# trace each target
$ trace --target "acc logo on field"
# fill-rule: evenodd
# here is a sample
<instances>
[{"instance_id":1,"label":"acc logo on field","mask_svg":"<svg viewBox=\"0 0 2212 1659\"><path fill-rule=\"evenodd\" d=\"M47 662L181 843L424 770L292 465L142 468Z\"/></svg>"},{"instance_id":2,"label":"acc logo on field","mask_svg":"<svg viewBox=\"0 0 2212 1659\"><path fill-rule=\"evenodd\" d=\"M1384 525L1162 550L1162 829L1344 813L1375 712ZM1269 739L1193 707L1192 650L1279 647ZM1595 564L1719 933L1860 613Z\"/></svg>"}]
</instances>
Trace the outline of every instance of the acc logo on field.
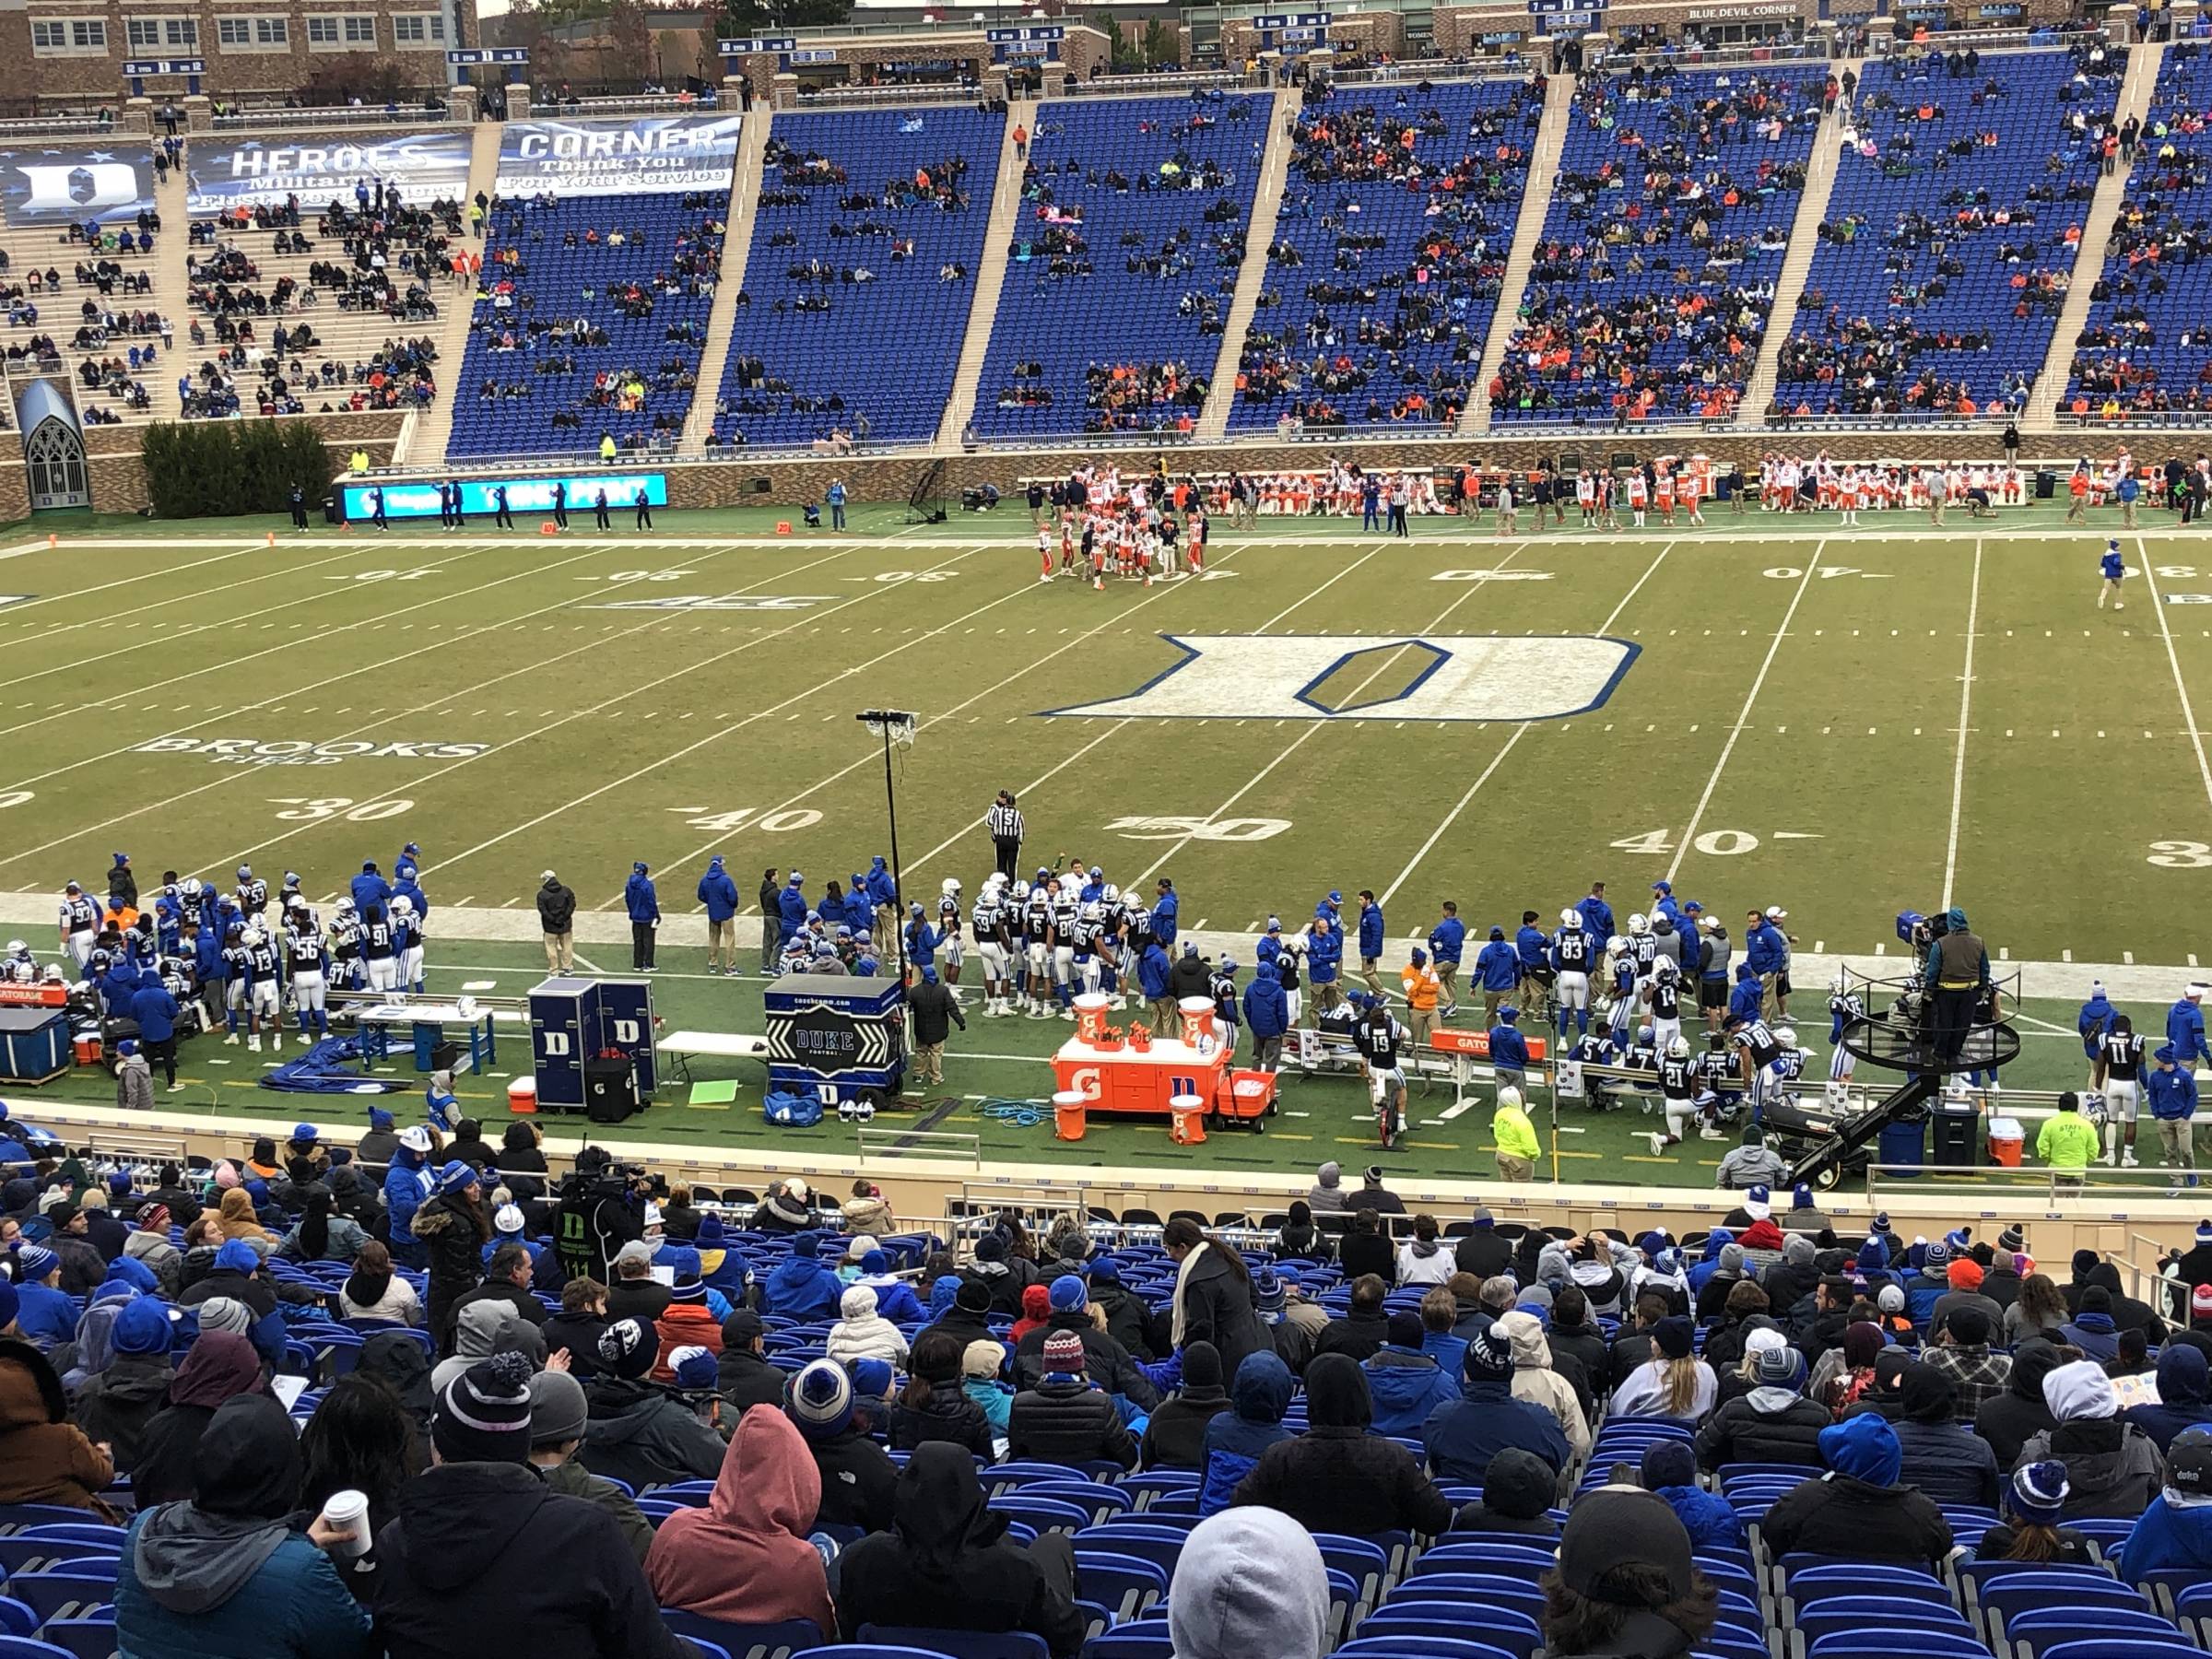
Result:
<instances>
[{"instance_id":1,"label":"acc logo on field","mask_svg":"<svg viewBox=\"0 0 2212 1659\"><path fill-rule=\"evenodd\" d=\"M1568 717L1603 705L1641 651L1633 642L1603 637L1507 638L1485 636L1164 636L1182 659L1124 697L1042 712L1052 715L1089 717L1334 720L1529 721Z\"/></svg>"},{"instance_id":2,"label":"acc logo on field","mask_svg":"<svg viewBox=\"0 0 2212 1659\"><path fill-rule=\"evenodd\" d=\"M820 595L687 594L610 602L584 607L626 611L771 611L802 610L830 600L830 596Z\"/></svg>"}]
</instances>

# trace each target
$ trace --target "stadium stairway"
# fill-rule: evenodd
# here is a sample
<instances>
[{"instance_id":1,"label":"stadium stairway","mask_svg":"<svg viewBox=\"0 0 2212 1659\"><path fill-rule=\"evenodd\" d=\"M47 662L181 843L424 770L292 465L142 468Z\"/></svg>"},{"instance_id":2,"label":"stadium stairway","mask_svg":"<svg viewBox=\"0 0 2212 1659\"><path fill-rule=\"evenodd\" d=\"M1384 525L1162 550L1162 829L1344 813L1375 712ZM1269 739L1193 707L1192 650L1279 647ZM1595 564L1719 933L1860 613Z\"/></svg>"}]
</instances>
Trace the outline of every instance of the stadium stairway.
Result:
<instances>
[{"instance_id":1,"label":"stadium stairway","mask_svg":"<svg viewBox=\"0 0 2212 1659\"><path fill-rule=\"evenodd\" d=\"M2055 426L2059 405L2066 391L2077 341L2088 320L2095 285L2104 266L2107 247L2124 200L2133 166L2100 178L2077 248L2073 280L2052 337L2045 363L2036 382L2023 426L2047 431ZM2122 126L2132 115L2146 125L2166 47L2161 43L2139 42L2132 45L2113 118ZM2138 145L2138 158L2146 151Z\"/></svg>"},{"instance_id":2,"label":"stadium stairway","mask_svg":"<svg viewBox=\"0 0 2212 1659\"><path fill-rule=\"evenodd\" d=\"M715 414L716 388L721 385L735 320L737 296L742 291L762 181L763 162L771 123L771 112L762 107L749 112L742 126L734 168L734 183L723 243L723 261L696 382L697 387L679 441L679 453L701 453Z\"/></svg>"},{"instance_id":3,"label":"stadium stairway","mask_svg":"<svg viewBox=\"0 0 2212 1659\"><path fill-rule=\"evenodd\" d=\"M1507 346L1519 323L1535 249L1540 241L1552 186L1561 157L1577 87L1574 76L1558 75L1549 76L1543 116L1526 175L1526 182L1501 288L1470 397L1461 418L1460 435L1468 436L1489 430L1488 388L1503 360Z\"/></svg>"},{"instance_id":4,"label":"stadium stairway","mask_svg":"<svg viewBox=\"0 0 2212 1659\"><path fill-rule=\"evenodd\" d=\"M454 389L466 346L473 310L472 294L448 279L437 289L440 311L436 334L439 359L433 369L439 394L403 430L401 446L394 452L394 464L432 468L442 465L454 418ZM497 177L501 124L480 121L473 131L471 161L465 199L472 200L477 193L492 195ZM471 239L471 247L481 252L481 239Z\"/></svg>"},{"instance_id":5,"label":"stadium stairway","mask_svg":"<svg viewBox=\"0 0 2212 1659\"><path fill-rule=\"evenodd\" d=\"M1738 407L1735 424L1740 429L1760 427L1778 382L1780 354L1792 331L1798 304L1818 242L1818 230L1827 212L1838 170L1841 142L1846 127L1840 109L1823 118L1817 131L1806 175L1759 359Z\"/></svg>"},{"instance_id":6,"label":"stadium stairway","mask_svg":"<svg viewBox=\"0 0 2212 1659\"><path fill-rule=\"evenodd\" d=\"M1223 438L1236 397L1237 367L1242 360L1243 343L1266 280L1269 265L1267 251L1272 243L1294 146L1291 135L1299 113L1297 98L1279 90L1272 95L1269 132L1258 188L1247 229L1246 256L1241 265L1224 332L1221 351L1196 435L1200 441L1218 441Z\"/></svg>"},{"instance_id":7,"label":"stadium stairway","mask_svg":"<svg viewBox=\"0 0 2212 1659\"><path fill-rule=\"evenodd\" d=\"M962 343L952 391L935 441L944 449L957 448L972 416L1006 273L1010 261L1015 229L1021 212L1025 159L1018 151L1012 135L1016 127L1034 133L1040 106L1036 99L1017 99L1009 101L989 224L975 276L974 300Z\"/></svg>"},{"instance_id":8,"label":"stadium stairway","mask_svg":"<svg viewBox=\"0 0 2212 1659\"><path fill-rule=\"evenodd\" d=\"M189 244L185 170L173 167L157 185L153 201L165 230L157 238L152 272L152 306L164 317L174 320L181 337L192 314L184 265ZM188 344L163 365L161 372L145 377L153 405L147 418L175 420L181 417L182 406L176 383L181 363L190 360Z\"/></svg>"}]
</instances>

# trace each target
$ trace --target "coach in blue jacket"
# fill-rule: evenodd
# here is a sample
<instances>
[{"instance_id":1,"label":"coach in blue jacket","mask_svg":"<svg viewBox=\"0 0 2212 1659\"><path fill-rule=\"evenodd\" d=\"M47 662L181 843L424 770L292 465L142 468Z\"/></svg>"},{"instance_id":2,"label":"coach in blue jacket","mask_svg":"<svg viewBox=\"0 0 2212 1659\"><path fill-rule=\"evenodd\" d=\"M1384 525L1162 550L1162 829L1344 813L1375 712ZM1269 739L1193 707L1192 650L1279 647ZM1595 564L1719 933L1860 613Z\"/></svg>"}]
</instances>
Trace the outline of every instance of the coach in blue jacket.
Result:
<instances>
[{"instance_id":1,"label":"coach in blue jacket","mask_svg":"<svg viewBox=\"0 0 2212 1659\"><path fill-rule=\"evenodd\" d=\"M163 1068L168 1088L172 1092L180 1088L175 1064L176 1037L174 1025L182 1011L174 995L165 987L157 970L149 966L139 973L138 985L130 1001L130 1016L139 1026L139 1041L149 1064L158 1061Z\"/></svg>"},{"instance_id":2,"label":"coach in blue jacket","mask_svg":"<svg viewBox=\"0 0 2212 1659\"><path fill-rule=\"evenodd\" d=\"M1371 992L1380 995L1384 991L1378 972L1385 935L1385 925L1382 909L1371 891L1362 889L1359 895L1359 908L1358 914L1358 947L1361 974Z\"/></svg>"},{"instance_id":3,"label":"coach in blue jacket","mask_svg":"<svg viewBox=\"0 0 2212 1659\"><path fill-rule=\"evenodd\" d=\"M387 906L393 894L390 885L379 872L375 861L364 861L361 873L350 880L349 890L357 910L365 917L371 907Z\"/></svg>"},{"instance_id":4,"label":"coach in blue jacket","mask_svg":"<svg viewBox=\"0 0 2212 1659\"><path fill-rule=\"evenodd\" d=\"M632 926L633 945L633 970L648 973L655 971L654 945L661 916L655 886L650 878L647 864L636 861L625 888L625 905Z\"/></svg>"},{"instance_id":5,"label":"coach in blue jacket","mask_svg":"<svg viewBox=\"0 0 2212 1659\"><path fill-rule=\"evenodd\" d=\"M1279 1065L1283 1039L1288 1028L1288 1000L1281 983L1275 960L1264 960L1258 966L1253 982L1241 996L1244 1023L1254 1038L1253 1065L1263 1071L1274 1072Z\"/></svg>"},{"instance_id":6,"label":"coach in blue jacket","mask_svg":"<svg viewBox=\"0 0 2212 1659\"><path fill-rule=\"evenodd\" d=\"M736 972L734 919L739 907L738 890L725 869L722 855L713 856L696 888L696 900L706 909L709 926L708 972ZM763 934L772 941L765 959L773 964L772 929ZM764 909L763 929L767 931L770 913Z\"/></svg>"},{"instance_id":7,"label":"coach in blue jacket","mask_svg":"<svg viewBox=\"0 0 2212 1659\"><path fill-rule=\"evenodd\" d=\"M1502 925L1492 925L1488 941L1477 956L1475 975L1484 994L1486 1024L1495 1023L1498 1009L1508 1001L1518 986L1522 971L1522 955L1515 946L1506 940Z\"/></svg>"}]
</instances>

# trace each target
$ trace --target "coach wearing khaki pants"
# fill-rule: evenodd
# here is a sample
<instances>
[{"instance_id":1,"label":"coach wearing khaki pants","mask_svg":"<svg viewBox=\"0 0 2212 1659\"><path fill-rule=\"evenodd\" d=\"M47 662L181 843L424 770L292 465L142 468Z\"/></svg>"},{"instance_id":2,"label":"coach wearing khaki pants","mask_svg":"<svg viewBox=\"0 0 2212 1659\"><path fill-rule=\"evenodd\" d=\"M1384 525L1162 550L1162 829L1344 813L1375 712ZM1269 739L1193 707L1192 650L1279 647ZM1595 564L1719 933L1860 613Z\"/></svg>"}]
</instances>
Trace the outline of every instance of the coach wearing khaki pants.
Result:
<instances>
[{"instance_id":1,"label":"coach wearing khaki pants","mask_svg":"<svg viewBox=\"0 0 2212 1659\"><path fill-rule=\"evenodd\" d=\"M919 1085L943 1085L943 1049L952 1024L966 1031L966 1023L951 993L940 982L937 971L933 965L921 968L919 981L910 987L908 997L915 1047L913 1081Z\"/></svg>"},{"instance_id":2,"label":"coach wearing khaki pants","mask_svg":"<svg viewBox=\"0 0 2212 1659\"><path fill-rule=\"evenodd\" d=\"M573 889L563 884L550 868L542 874L540 889L536 897L548 972L566 973L572 971L574 962L572 931L577 899Z\"/></svg>"}]
</instances>

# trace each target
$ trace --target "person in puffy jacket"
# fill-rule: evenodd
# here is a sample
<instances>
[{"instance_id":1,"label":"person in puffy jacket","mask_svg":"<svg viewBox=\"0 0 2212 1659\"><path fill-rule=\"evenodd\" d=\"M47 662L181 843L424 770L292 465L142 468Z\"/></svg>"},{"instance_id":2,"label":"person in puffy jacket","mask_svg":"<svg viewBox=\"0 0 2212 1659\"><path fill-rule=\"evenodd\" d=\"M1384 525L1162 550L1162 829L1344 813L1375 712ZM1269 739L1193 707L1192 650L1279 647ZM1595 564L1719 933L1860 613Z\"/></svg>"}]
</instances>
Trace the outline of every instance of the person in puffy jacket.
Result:
<instances>
[{"instance_id":1,"label":"person in puffy jacket","mask_svg":"<svg viewBox=\"0 0 2212 1659\"><path fill-rule=\"evenodd\" d=\"M987 1463L994 1459L993 1427L985 1410L963 1388L964 1349L959 1337L942 1331L924 1333L913 1345L909 1382L891 1407L889 1420L890 1449L910 1452L928 1441L947 1441L959 1445Z\"/></svg>"},{"instance_id":2,"label":"person in puffy jacket","mask_svg":"<svg viewBox=\"0 0 2212 1659\"><path fill-rule=\"evenodd\" d=\"M2160 1350L2156 1367L2158 1402L2129 1406L2122 1412L2123 1420L2144 1430L2165 1453L2176 1437L2188 1429L2212 1426L2212 1405L2207 1405L2207 1361L2204 1350L2184 1341L2171 1341Z\"/></svg>"},{"instance_id":3,"label":"person in puffy jacket","mask_svg":"<svg viewBox=\"0 0 2212 1659\"><path fill-rule=\"evenodd\" d=\"M1955 1545L1950 1527L1935 1501L1913 1488L1900 1484L1902 1452L1893 1428L1880 1415L1869 1411L1835 1424L1822 1433L1819 1445L1830 1473L1810 1477L1783 1495L1761 1520L1761 1535L1775 1557L1796 1551L1863 1559L1901 1561L1932 1570L1947 1558Z\"/></svg>"},{"instance_id":4,"label":"person in puffy jacket","mask_svg":"<svg viewBox=\"0 0 2212 1659\"><path fill-rule=\"evenodd\" d=\"M1535 1453L1558 1472L1567 1470L1572 1459L1571 1450L1550 1410L1512 1396L1513 1360L1510 1337L1494 1325L1470 1336L1463 1363L1464 1378L1460 1399L1438 1406L1425 1424L1421 1436L1431 1469L1442 1479L1469 1482L1481 1480L1491 1458L1504 1447L1514 1446Z\"/></svg>"},{"instance_id":5,"label":"person in puffy jacket","mask_svg":"<svg viewBox=\"0 0 2212 1659\"><path fill-rule=\"evenodd\" d=\"M1283 1038L1289 1027L1289 1001L1281 984L1275 961L1260 962L1253 983L1245 989L1242 999L1243 1022L1253 1038L1253 1065L1263 1071L1274 1072L1279 1064Z\"/></svg>"},{"instance_id":6,"label":"person in puffy jacket","mask_svg":"<svg viewBox=\"0 0 2212 1659\"><path fill-rule=\"evenodd\" d=\"M770 1272L762 1286L762 1312L802 1320L821 1318L839 1312L844 1287L832 1267L819 1258L820 1235L807 1230L793 1237L793 1254Z\"/></svg>"},{"instance_id":7,"label":"person in puffy jacket","mask_svg":"<svg viewBox=\"0 0 2212 1659\"><path fill-rule=\"evenodd\" d=\"M1149 1411L1159 1402L1159 1391L1128 1352L1108 1331L1099 1328L1091 1315L1088 1292L1079 1277L1071 1274L1056 1277L1048 1287L1030 1287L1030 1291L1043 1291L1047 1309L1042 1324L1018 1338L1012 1375L1019 1388L1036 1388L1045 1371L1044 1349L1053 1335L1065 1332L1076 1335L1084 1346L1086 1374L1108 1394L1123 1396L1140 1410Z\"/></svg>"},{"instance_id":8,"label":"person in puffy jacket","mask_svg":"<svg viewBox=\"0 0 2212 1659\"><path fill-rule=\"evenodd\" d=\"M878 1312L876 1292L867 1286L855 1284L844 1289L840 1303L841 1319L831 1327L825 1343L825 1357L847 1364L865 1359L877 1359L897 1366L905 1364L909 1351L906 1338L892 1323Z\"/></svg>"},{"instance_id":9,"label":"person in puffy jacket","mask_svg":"<svg viewBox=\"0 0 2212 1659\"><path fill-rule=\"evenodd\" d=\"M1725 1401L1698 1430L1695 1446L1699 1465L1710 1471L1732 1463L1798 1465L1816 1469L1823 1466L1818 1436L1832 1421L1829 1410L1803 1395L1806 1369L1802 1355L1785 1345L1761 1346L1750 1361L1752 1388Z\"/></svg>"},{"instance_id":10,"label":"person in puffy jacket","mask_svg":"<svg viewBox=\"0 0 2212 1659\"><path fill-rule=\"evenodd\" d=\"M1296 1385L1288 1366L1273 1352L1249 1355L1239 1368L1230 1390L1230 1409L1208 1419L1202 1450L1201 1513L1209 1515L1230 1506L1238 1487L1270 1446L1295 1437L1281 1425Z\"/></svg>"},{"instance_id":11,"label":"person in puffy jacket","mask_svg":"<svg viewBox=\"0 0 2212 1659\"><path fill-rule=\"evenodd\" d=\"M1371 1400L1361 1367L1346 1354L1322 1354L1308 1365L1305 1375L1310 1426L1306 1433L1267 1446L1233 1494L1235 1504L1259 1504L1283 1511L1312 1531L1366 1535L1400 1529L1434 1534L1447 1529L1453 1511L1450 1501L1412 1454L1391 1440L1370 1433Z\"/></svg>"},{"instance_id":12,"label":"person in puffy jacket","mask_svg":"<svg viewBox=\"0 0 2212 1659\"><path fill-rule=\"evenodd\" d=\"M1445 1371L1437 1359L1423 1351L1424 1329L1419 1316L1405 1310L1388 1316L1386 1344L1362 1362L1373 1407L1372 1428L1377 1434L1400 1437L1418 1437L1433 1410L1461 1395L1458 1376Z\"/></svg>"},{"instance_id":13,"label":"person in puffy jacket","mask_svg":"<svg viewBox=\"0 0 2212 1659\"><path fill-rule=\"evenodd\" d=\"M1140 1443L1141 1466L1147 1470L1162 1468L1198 1470L1204 1466L1206 1433L1213 1418L1230 1408L1218 1354L1209 1342L1191 1342L1182 1352L1182 1382L1174 1394L1150 1411Z\"/></svg>"},{"instance_id":14,"label":"person in puffy jacket","mask_svg":"<svg viewBox=\"0 0 2212 1659\"><path fill-rule=\"evenodd\" d=\"M1006 1437L1009 1457L1077 1465L1096 1459L1118 1463L1125 1469L1135 1466L1139 1448L1124 1425L1112 1397L1094 1386L1086 1374L1084 1346L1078 1333L1053 1332L1043 1347L1043 1374L1036 1386L1018 1394L1011 1406Z\"/></svg>"},{"instance_id":15,"label":"person in puffy jacket","mask_svg":"<svg viewBox=\"0 0 2212 1659\"><path fill-rule=\"evenodd\" d=\"M417 1124L402 1133L383 1181L384 1204L388 1219L391 1254L400 1265L420 1269L428 1266L428 1247L417 1239L412 1228L413 1218L430 1194L436 1178L429 1166L433 1145L429 1128Z\"/></svg>"}]
</instances>

